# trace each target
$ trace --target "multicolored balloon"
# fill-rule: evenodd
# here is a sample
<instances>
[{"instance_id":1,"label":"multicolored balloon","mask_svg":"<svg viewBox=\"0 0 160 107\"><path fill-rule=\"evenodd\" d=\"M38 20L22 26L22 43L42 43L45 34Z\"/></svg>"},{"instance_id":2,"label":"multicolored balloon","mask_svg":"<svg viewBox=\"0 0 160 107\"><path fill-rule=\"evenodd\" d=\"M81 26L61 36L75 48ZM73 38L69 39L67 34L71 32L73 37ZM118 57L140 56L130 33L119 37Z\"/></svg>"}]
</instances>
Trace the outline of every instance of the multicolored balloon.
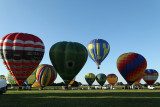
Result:
<instances>
[{"instance_id":1,"label":"multicolored balloon","mask_svg":"<svg viewBox=\"0 0 160 107\"><path fill-rule=\"evenodd\" d=\"M36 71L38 70L34 70L34 71L27 79L24 83L27 85L32 85L36 80Z\"/></svg>"},{"instance_id":2,"label":"multicolored balloon","mask_svg":"<svg viewBox=\"0 0 160 107\"><path fill-rule=\"evenodd\" d=\"M107 78L105 74L101 73L97 75L96 76L96 80L102 87L106 81Z\"/></svg>"},{"instance_id":3,"label":"multicolored balloon","mask_svg":"<svg viewBox=\"0 0 160 107\"><path fill-rule=\"evenodd\" d=\"M11 72L11 75L13 75L18 85L22 86L23 84L26 80L29 77L39 64L43 57L44 53L44 45L41 39L36 36L32 35L33 34L21 33L10 33L3 37L0 41L0 56L2 60L4 65L6 66L7 70Z\"/></svg>"},{"instance_id":4,"label":"multicolored balloon","mask_svg":"<svg viewBox=\"0 0 160 107\"><path fill-rule=\"evenodd\" d=\"M73 84L75 80L74 78L68 85L70 88L72 84Z\"/></svg>"},{"instance_id":5,"label":"multicolored balloon","mask_svg":"<svg viewBox=\"0 0 160 107\"><path fill-rule=\"evenodd\" d=\"M45 64L41 64L43 65L40 65L37 67L36 76L39 83L42 89L46 86L48 86L52 83L54 82L57 77L57 74L53 67L53 66Z\"/></svg>"},{"instance_id":6,"label":"multicolored balloon","mask_svg":"<svg viewBox=\"0 0 160 107\"><path fill-rule=\"evenodd\" d=\"M6 80L12 85L13 85L17 84L15 79L14 78L9 71L6 75Z\"/></svg>"},{"instance_id":7,"label":"multicolored balloon","mask_svg":"<svg viewBox=\"0 0 160 107\"><path fill-rule=\"evenodd\" d=\"M89 73L85 75L85 78L86 82L90 85L88 86L92 86L93 82L94 82L96 77L95 76L93 73Z\"/></svg>"},{"instance_id":8,"label":"multicolored balloon","mask_svg":"<svg viewBox=\"0 0 160 107\"><path fill-rule=\"evenodd\" d=\"M82 44L75 42L59 42L55 44L50 48L50 50L49 54L51 62L55 69L63 80L64 80L66 86L68 86L68 85L73 78L77 75L85 64L87 60L88 56L88 53L86 48Z\"/></svg>"},{"instance_id":9,"label":"multicolored balloon","mask_svg":"<svg viewBox=\"0 0 160 107\"><path fill-rule=\"evenodd\" d=\"M115 84L116 82L117 84L118 78L115 74L108 74L107 76L107 80L110 85L114 86Z\"/></svg>"},{"instance_id":10,"label":"multicolored balloon","mask_svg":"<svg viewBox=\"0 0 160 107\"><path fill-rule=\"evenodd\" d=\"M146 69L147 65L146 59L141 55L140 54L129 52L131 53L127 53L123 54L120 56L119 57L117 61L117 67L119 71L122 76L127 82L130 86L131 85L137 80L142 77Z\"/></svg>"},{"instance_id":11,"label":"multicolored balloon","mask_svg":"<svg viewBox=\"0 0 160 107\"><path fill-rule=\"evenodd\" d=\"M88 49L87 47L88 50L89 56L97 65L99 70L100 67L99 66L102 62L107 56L110 50L110 46L108 42L102 39L95 39L91 41L90 41L88 45Z\"/></svg>"},{"instance_id":12,"label":"multicolored balloon","mask_svg":"<svg viewBox=\"0 0 160 107\"><path fill-rule=\"evenodd\" d=\"M143 79L148 85L153 85L158 78L159 75L157 71L153 69L147 69L144 74Z\"/></svg>"},{"instance_id":13,"label":"multicolored balloon","mask_svg":"<svg viewBox=\"0 0 160 107\"><path fill-rule=\"evenodd\" d=\"M32 86L33 87L40 87L40 85L38 81L35 81Z\"/></svg>"},{"instance_id":14,"label":"multicolored balloon","mask_svg":"<svg viewBox=\"0 0 160 107\"><path fill-rule=\"evenodd\" d=\"M69 82L72 84L68 85L71 87L78 87L79 85L80 84L76 81L75 81L72 83L71 82L73 81Z\"/></svg>"},{"instance_id":15,"label":"multicolored balloon","mask_svg":"<svg viewBox=\"0 0 160 107\"><path fill-rule=\"evenodd\" d=\"M72 81L67 85L70 87L71 87L71 86L74 82L76 78L75 76Z\"/></svg>"}]
</instances>

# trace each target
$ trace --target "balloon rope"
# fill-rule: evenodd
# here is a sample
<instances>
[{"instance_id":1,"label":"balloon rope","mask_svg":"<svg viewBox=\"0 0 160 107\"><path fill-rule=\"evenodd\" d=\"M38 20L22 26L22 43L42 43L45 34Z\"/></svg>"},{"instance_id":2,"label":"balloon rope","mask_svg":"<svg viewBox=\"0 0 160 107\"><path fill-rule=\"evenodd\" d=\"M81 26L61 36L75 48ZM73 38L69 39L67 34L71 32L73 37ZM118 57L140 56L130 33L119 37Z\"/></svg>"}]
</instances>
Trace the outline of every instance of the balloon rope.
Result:
<instances>
[{"instance_id":1,"label":"balloon rope","mask_svg":"<svg viewBox=\"0 0 160 107\"><path fill-rule=\"evenodd\" d=\"M21 91L22 90L22 86L20 85L18 89L18 91Z\"/></svg>"}]
</instances>

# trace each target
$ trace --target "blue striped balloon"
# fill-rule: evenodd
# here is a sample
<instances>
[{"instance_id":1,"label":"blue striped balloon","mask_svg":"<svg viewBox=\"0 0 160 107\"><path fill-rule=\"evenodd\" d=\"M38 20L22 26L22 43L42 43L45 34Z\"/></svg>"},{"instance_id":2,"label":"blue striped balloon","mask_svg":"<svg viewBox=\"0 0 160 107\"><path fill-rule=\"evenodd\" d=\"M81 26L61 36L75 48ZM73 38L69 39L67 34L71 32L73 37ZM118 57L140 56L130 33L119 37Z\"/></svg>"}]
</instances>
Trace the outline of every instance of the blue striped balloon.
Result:
<instances>
[{"instance_id":1,"label":"blue striped balloon","mask_svg":"<svg viewBox=\"0 0 160 107\"><path fill-rule=\"evenodd\" d=\"M110 46L108 42L102 39L95 39L91 41L90 41L87 48L88 50L89 56L97 65L99 70L99 66L102 62L107 56L110 50Z\"/></svg>"}]
</instances>

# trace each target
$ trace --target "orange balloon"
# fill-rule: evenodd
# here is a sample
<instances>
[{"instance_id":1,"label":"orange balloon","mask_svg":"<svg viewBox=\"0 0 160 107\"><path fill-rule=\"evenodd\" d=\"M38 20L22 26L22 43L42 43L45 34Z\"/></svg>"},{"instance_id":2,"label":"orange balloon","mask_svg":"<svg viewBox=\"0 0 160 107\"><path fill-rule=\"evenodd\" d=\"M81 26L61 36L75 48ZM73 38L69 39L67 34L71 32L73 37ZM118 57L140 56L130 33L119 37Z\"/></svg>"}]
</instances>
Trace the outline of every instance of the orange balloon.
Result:
<instances>
[{"instance_id":1,"label":"orange balloon","mask_svg":"<svg viewBox=\"0 0 160 107\"><path fill-rule=\"evenodd\" d=\"M114 86L117 81L118 81L118 77L114 74L108 74L107 76L107 80L110 85Z\"/></svg>"}]
</instances>

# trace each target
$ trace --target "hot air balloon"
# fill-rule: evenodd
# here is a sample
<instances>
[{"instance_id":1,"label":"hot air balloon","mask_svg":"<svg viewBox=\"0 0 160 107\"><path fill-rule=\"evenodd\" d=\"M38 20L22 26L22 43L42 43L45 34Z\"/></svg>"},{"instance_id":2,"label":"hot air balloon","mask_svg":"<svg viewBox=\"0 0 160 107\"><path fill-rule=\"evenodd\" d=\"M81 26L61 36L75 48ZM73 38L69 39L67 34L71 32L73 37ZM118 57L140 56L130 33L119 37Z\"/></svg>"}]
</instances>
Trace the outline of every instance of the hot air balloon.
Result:
<instances>
[{"instance_id":1,"label":"hot air balloon","mask_svg":"<svg viewBox=\"0 0 160 107\"><path fill-rule=\"evenodd\" d=\"M149 85L153 85L157 79L158 77L159 76L157 71L153 69L146 69L145 74L144 72L143 80Z\"/></svg>"},{"instance_id":2,"label":"hot air balloon","mask_svg":"<svg viewBox=\"0 0 160 107\"><path fill-rule=\"evenodd\" d=\"M87 50L88 48L89 57L95 62L98 67L99 70L100 67L99 66L104 59L106 58L110 50L110 47L108 42L102 39L95 39L91 41L90 41L88 45L88 46Z\"/></svg>"},{"instance_id":3,"label":"hot air balloon","mask_svg":"<svg viewBox=\"0 0 160 107\"><path fill-rule=\"evenodd\" d=\"M74 82L76 80L73 79L69 84L68 86L71 87L71 86Z\"/></svg>"},{"instance_id":4,"label":"hot air balloon","mask_svg":"<svg viewBox=\"0 0 160 107\"><path fill-rule=\"evenodd\" d=\"M9 71L6 75L6 80L12 85L10 86L17 84L15 79L14 78Z\"/></svg>"},{"instance_id":5,"label":"hot air balloon","mask_svg":"<svg viewBox=\"0 0 160 107\"><path fill-rule=\"evenodd\" d=\"M4 64L8 70L9 71L11 72L11 75L13 75L16 81L19 86L20 91L22 87L21 87L28 77L29 77L39 64L43 57L44 53L44 45L41 39L36 36L32 35L33 34L21 33L10 33L3 37L0 41L0 56Z\"/></svg>"},{"instance_id":6,"label":"hot air balloon","mask_svg":"<svg viewBox=\"0 0 160 107\"><path fill-rule=\"evenodd\" d=\"M48 86L55 81L55 80L57 76L57 74L53 67L53 66L47 64L43 64L41 65L40 65L37 67L36 76L39 83L41 87L42 90L45 86Z\"/></svg>"},{"instance_id":7,"label":"hot air balloon","mask_svg":"<svg viewBox=\"0 0 160 107\"><path fill-rule=\"evenodd\" d=\"M79 85L80 84L76 81L75 81L69 86L72 87L78 87Z\"/></svg>"},{"instance_id":8,"label":"hot air balloon","mask_svg":"<svg viewBox=\"0 0 160 107\"><path fill-rule=\"evenodd\" d=\"M52 64L57 72L64 81L66 86L68 86L68 85L73 78L78 74L86 62L88 57L88 53L86 48L82 44L75 42L59 42L55 44L50 48L49 57L50 55L50 59L52 63Z\"/></svg>"},{"instance_id":9,"label":"hot air balloon","mask_svg":"<svg viewBox=\"0 0 160 107\"><path fill-rule=\"evenodd\" d=\"M123 54L121 56L120 55L117 61L117 67L119 71L122 76L127 82L130 85L132 85L134 82L140 78L141 78L144 73L146 69L147 65L146 59L141 55L137 53L133 53L132 52Z\"/></svg>"},{"instance_id":10,"label":"hot air balloon","mask_svg":"<svg viewBox=\"0 0 160 107\"><path fill-rule=\"evenodd\" d=\"M93 83L94 82L96 77L95 76L93 73L89 73L85 75L85 79L86 81L89 85L91 87Z\"/></svg>"},{"instance_id":11,"label":"hot air balloon","mask_svg":"<svg viewBox=\"0 0 160 107\"><path fill-rule=\"evenodd\" d=\"M106 81L107 78L105 74L101 73L97 75L96 76L96 80L102 87Z\"/></svg>"},{"instance_id":12,"label":"hot air balloon","mask_svg":"<svg viewBox=\"0 0 160 107\"><path fill-rule=\"evenodd\" d=\"M27 85L32 85L36 80L36 70L34 70L34 71L27 79L24 83Z\"/></svg>"},{"instance_id":13,"label":"hot air balloon","mask_svg":"<svg viewBox=\"0 0 160 107\"><path fill-rule=\"evenodd\" d=\"M74 82L76 78L74 78L68 85L70 88L71 86Z\"/></svg>"},{"instance_id":14,"label":"hot air balloon","mask_svg":"<svg viewBox=\"0 0 160 107\"><path fill-rule=\"evenodd\" d=\"M40 87L40 85L38 81L35 81L32 86L33 87Z\"/></svg>"},{"instance_id":15,"label":"hot air balloon","mask_svg":"<svg viewBox=\"0 0 160 107\"><path fill-rule=\"evenodd\" d=\"M109 74L107 75L107 79L108 83L112 86L111 88L113 88L113 87L117 81L118 81L118 77L114 74Z\"/></svg>"}]
</instances>

